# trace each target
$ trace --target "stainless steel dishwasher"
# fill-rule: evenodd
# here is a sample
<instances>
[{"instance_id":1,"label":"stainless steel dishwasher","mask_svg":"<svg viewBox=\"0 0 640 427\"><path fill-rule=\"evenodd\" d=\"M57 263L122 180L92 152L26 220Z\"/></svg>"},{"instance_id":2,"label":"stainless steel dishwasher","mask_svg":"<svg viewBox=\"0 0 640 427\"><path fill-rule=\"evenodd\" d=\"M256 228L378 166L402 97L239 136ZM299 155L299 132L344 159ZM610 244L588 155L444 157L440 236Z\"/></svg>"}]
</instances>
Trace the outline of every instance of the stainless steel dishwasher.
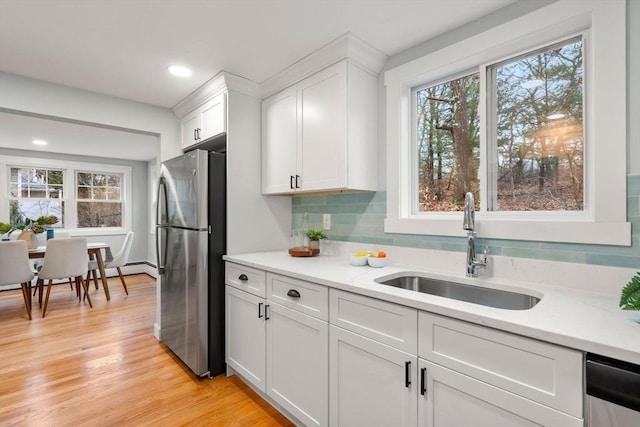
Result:
<instances>
[{"instance_id":1,"label":"stainless steel dishwasher","mask_svg":"<svg viewBox=\"0 0 640 427\"><path fill-rule=\"evenodd\" d=\"M589 353L586 357L586 387L588 412L587 413L588 427L640 427L640 366L633 364Z\"/></svg>"}]
</instances>

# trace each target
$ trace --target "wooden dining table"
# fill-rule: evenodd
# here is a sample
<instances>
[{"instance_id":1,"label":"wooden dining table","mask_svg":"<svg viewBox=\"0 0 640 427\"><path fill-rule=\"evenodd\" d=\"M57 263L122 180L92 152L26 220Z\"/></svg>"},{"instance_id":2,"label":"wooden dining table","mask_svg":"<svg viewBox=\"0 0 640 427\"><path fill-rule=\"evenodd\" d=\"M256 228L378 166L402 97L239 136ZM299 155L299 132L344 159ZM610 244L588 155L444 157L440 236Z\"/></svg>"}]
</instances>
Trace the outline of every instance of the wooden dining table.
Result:
<instances>
[{"instance_id":1,"label":"wooden dining table","mask_svg":"<svg viewBox=\"0 0 640 427\"><path fill-rule=\"evenodd\" d=\"M100 274L101 281L104 289L105 295L107 300L110 300L110 296L104 264L104 261L101 250L111 248L107 243L93 242L95 243L88 243L87 248L90 259L95 259L97 263ZM32 259L44 258L46 251L46 246L39 246L36 248L28 250L29 258Z\"/></svg>"}]
</instances>

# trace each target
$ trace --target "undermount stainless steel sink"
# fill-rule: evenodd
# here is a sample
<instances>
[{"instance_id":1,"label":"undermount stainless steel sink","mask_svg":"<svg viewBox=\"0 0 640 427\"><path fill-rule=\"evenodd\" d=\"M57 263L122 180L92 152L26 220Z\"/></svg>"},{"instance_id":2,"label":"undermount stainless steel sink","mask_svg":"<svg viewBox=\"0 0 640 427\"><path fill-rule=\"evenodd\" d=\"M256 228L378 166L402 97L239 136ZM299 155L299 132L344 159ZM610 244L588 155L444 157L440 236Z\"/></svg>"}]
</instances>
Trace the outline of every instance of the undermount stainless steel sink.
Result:
<instances>
[{"instance_id":1,"label":"undermount stainless steel sink","mask_svg":"<svg viewBox=\"0 0 640 427\"><path fill-rule=\"evenodd\" d=\"M513 310L528 310L535 306L540 300L538 297L521 293L465 284L449 281L436 279L414 275L403 275L394 277L392 276L387 278L383 277L375 280L378 283L389 286L438 296L487 306L504 309Z\"/></svg>"}]
</instances>

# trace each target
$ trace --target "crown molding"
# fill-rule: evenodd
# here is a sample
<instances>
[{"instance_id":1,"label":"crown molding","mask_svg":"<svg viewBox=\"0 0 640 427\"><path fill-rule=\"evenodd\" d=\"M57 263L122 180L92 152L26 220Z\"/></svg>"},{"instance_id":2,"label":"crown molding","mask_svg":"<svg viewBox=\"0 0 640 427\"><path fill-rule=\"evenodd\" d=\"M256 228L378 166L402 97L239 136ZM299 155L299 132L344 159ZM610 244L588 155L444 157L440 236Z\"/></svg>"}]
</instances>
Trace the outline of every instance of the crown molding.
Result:
<instances>
[{"instance_id":1,"label":"crown molding","mask_svg":"<svg viewBox=\"0 0 640 427\"><path fill-rule=\"evenodd\" d=\"M265 98L333 64L342 60L347 60L377 77L389 57L384 54L351 33L346 33L333 41L298 61L262 83L262 98Z\"/></svg>"},{"instance_id":2,"label":"crown molding","mask_svg":"<svg viewBox=\"0 0 640 427\"><path fill-rule=\"evenodd\" d=\"M260 99L261 95L260 84L247 79L225 71L221 71L215 76L209 80L172 108L175 115L180 118L219 94L224 92L231 91L240 93Z\"/></svg>"}]
</instances>

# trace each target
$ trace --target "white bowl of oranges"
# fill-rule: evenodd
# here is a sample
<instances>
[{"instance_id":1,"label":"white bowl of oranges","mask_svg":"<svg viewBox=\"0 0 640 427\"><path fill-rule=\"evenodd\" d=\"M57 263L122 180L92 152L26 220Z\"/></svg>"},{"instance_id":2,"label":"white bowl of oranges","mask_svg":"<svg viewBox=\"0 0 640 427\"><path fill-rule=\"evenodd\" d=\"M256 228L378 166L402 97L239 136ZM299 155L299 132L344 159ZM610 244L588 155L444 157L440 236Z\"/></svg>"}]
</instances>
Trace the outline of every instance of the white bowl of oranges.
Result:
<instances>
[{"instance_id":1,"label":"white bowl of oranges","mask_svg":"<svg viewBox=\"0 0 640 427\"><path fill-rule=\"evenodd\" d=\"M387 256L385 252L384 251L380 251L376 253L369 253L367 256L367 262L369 266L376 268L380 268L385 266L386 264Z\"/></svg>"}]
</instances>

